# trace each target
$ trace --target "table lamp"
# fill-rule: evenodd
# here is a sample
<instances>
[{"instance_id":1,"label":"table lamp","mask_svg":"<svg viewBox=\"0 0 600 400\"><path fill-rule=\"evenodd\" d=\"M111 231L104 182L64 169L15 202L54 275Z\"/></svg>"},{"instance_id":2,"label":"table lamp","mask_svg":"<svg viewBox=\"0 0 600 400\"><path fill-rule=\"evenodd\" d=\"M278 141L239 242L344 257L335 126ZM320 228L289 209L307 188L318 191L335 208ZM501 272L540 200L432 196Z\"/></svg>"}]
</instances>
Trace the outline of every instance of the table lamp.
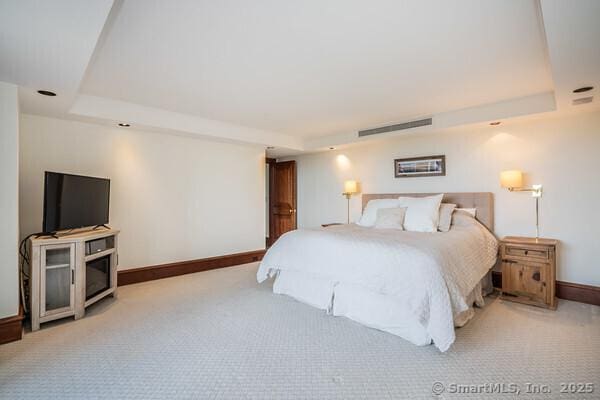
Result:
<instances>
[{"instance_id":1,"label":"table lamp","mask_svg":"<svg viewBox=\"0 0 600 400\"><path fill-rule=\"evenodd\" d=\"M350 199L352 195L358 192L357 187L358 186L356 181L352 180L348 180L344 182L344 190L343 195L346 196L347 200L347 222L349 225L350 221Z\"/></svg>"}]
</instances>

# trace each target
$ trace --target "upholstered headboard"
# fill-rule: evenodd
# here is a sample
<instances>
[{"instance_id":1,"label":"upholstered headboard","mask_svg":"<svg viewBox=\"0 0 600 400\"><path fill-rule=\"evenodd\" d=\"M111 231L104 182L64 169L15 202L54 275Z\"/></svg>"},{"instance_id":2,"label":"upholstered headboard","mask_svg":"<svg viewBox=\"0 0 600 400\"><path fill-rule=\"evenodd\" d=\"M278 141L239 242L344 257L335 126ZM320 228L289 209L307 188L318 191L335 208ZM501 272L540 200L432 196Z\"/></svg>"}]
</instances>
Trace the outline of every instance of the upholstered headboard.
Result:
<instances>
[{"instance_id":1,"label":"upholstered headboard","mask_svg":"<svg viewBox=\"0 0 600 400\"><path fill-rule=\"evenodd\" d=\"M477 208L476 218L492 232L494 231L494 219L493 196L492 192L465 192L461 193L445 193L442 202L456 204L460 208ZM396 198L400 196L415 197L422 197L434 195L439 193L397 193L393 194L362 194L362 207L364 208L370 200L377 199Z\"/></svg>"}]
</instances>

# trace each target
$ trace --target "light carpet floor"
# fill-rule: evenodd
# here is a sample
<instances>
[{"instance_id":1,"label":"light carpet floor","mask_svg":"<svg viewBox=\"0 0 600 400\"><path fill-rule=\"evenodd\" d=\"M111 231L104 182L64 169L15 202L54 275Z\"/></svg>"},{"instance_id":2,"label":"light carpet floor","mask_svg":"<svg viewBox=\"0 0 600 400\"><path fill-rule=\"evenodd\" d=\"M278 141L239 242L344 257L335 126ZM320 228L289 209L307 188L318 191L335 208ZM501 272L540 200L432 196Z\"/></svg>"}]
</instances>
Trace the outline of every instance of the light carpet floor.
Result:
<instances>
[{"instance_id":1,"label":"light carpet floor","mask_svg":"<svg viewBox=\"0 0 600 400\"><path fill-rule=\"evenodd\" d=\"M122 287L117 300L108 299L90 308L86 317L77 321L69 319L44 325L40 331L26 334L22 341L0 346L0 399L336 399L527 398L551 398L600 399L600 307L561 300L555 312L489 298L487 307L478 310L474 319L465 327L457 330L456 342L447 353L440 353L434 346L418 347L392 335L367 328L344 318L337 318L287 297L272 294L270 282L259 285L255 281L256 263ZM489 394L484 387L471 395L450 393L460 385L496 384L505 384L506 393L517 385L522 394ZM594 383L594 394L560 394L560 383ZM551 393L536 395L526 394L527 384L547 385ZM440 382L446 388L440 397L431 393L434 382Z\"/></svg>"}]
</instances>

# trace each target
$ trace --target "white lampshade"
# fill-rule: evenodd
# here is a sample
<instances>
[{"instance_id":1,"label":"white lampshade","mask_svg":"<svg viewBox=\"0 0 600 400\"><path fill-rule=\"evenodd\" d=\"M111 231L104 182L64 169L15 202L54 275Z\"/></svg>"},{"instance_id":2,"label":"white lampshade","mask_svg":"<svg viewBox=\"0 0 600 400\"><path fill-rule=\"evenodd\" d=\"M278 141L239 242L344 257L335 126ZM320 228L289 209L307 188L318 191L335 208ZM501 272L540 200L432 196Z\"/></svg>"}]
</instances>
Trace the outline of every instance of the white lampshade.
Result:
<instances>
[{"instance_id":1,"label":"white lampshade","mask_svg":"<svg viewBox=\"0 0 600 400\"><path fill-rule=\"evenodd\" d=\"M521 188L523 180L523 175L521 171L517 170L510 170L508 171L502 171L500 175L500 179L501 187L506 188Z\"/></svg>"},{"instance_id":2,"label":"white lampshade","mask_svg":"<svg viewBox=\"0 0 600 400\"><path fill-rule=\"evenodd\" d=\"M344 193L347 194L357 193L357 182L353 180L349 180L344 182Z\"/></svg>"}]
</instances>

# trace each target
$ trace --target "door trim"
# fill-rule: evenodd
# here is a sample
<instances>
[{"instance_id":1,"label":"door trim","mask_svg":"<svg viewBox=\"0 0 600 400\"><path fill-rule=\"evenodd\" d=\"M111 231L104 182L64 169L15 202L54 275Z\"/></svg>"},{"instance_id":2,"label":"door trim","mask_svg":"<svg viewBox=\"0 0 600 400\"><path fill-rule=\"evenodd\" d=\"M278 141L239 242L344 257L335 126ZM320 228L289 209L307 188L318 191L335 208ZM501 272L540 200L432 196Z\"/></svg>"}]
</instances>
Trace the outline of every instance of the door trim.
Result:
<instances>
[{"instance_id":1,"label":"door trim","mask_svg":"<svg viewBox=\"0 0 600 400\"><path fill-rule=\"evenodd\" d=\"M277 160L273 158L266 158L266 163L269 167L269 178L268 209L269 222L268 231L269 229L268 236L266 239L266 247L270 247L273 243L273 234L274 230L273 219L273 212L272 207L275 191L274 192L275 172L275 165L277 162Z\"/></svg>"}]
</instances>

